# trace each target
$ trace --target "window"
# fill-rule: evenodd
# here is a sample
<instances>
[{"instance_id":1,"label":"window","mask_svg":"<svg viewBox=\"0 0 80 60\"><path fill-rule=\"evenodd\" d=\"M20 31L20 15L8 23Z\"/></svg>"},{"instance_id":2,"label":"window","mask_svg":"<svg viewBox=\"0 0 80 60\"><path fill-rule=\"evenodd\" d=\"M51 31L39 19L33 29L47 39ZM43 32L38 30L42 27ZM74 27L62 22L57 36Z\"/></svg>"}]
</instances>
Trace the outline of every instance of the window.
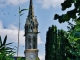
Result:
<instances>
[{"instance_id":1,"label":"window","mask_svg":"<svg viewBox=\"0 0 80 60\"><path fill-rule=\"evenodd\" d=\"M28 49L31 49L32 44L31 43L31 37L29 35L28 40Z\"/></svg>"},{"instance_id":2,"label":"window","mask_svg":"<svg viewBox=\"0 0 80 60\"><path fill-rule=\"evenodd\" d=\"M27 25L26 30L28 33L28 27Z\"/></svg>"},{"instance_id":3,"label":"window","mask_svg":"<svg viewBox=\"0 0 80 60\"><path fill-rule=\"evenodd\" d=\"M34 21L33 23L33 28L34 26Z\"/></svg>"},{"instance_id":4,"label":"window","mask_svg":"<svg viewBox=\"0 0 80 60\"><path fill-rule=\"evenodd\" d=\"M36 37L33 36L33 49L36 49Z\"/></svg>"},{"instance_id":5,"label":"window","mask_svg":"<svg viewBox=\"0 0 80 60\"><path fill-rule=\"evenodd\" d=\"M36 26L36 30L38 27L39 26Z\"/></svg>"},{"instance_id":6,"label":"window","mask_svg":"<svg viewBox=\"0 0 80 60\"><path fill-rule=\"evenodd\" d=\"M32 27L31 25L31 29L32 31Z\"/></svg>"},{"instance_id":7,"label":"window","mask_svg":"<svg viewBox=\"0 0 80 60\"><path fill-rule=\"evenodd\" d=\"M31 20L32 18L32 12L31 14Z\"/></svg>"},{"instance_id":8,"label":"window","mask_svg":"<svg viewBox=\"0 0 80 60\"><path fill-rule=\"evenodd\" d=\"M31 23L32 25L32 20Z\"/></svg>"}]
</instances>

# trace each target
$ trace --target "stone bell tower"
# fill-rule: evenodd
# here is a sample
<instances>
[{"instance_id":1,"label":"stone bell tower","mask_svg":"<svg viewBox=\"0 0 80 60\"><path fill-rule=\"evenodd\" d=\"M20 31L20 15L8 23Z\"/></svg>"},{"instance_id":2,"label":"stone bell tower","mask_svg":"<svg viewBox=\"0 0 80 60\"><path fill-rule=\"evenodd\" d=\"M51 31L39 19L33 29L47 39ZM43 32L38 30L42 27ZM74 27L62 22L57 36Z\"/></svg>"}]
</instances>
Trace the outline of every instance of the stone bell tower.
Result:
<instances>
[{"instance_id":1,"label":"stone bell tower","mask_svg":"<svg viewBox=\"0 0 80 60\"><path fill-rule=\"evenodd\" d=\"M37 40L38 28L38 24L37 19L34 15L33 3L32 0L30 0L30 2L29 9L30 9L28 13L28 14L25 25L25 52L24 50L26 60L34 60L38 59L38 53L37 44Z\"/></svg>"}]
</instances>

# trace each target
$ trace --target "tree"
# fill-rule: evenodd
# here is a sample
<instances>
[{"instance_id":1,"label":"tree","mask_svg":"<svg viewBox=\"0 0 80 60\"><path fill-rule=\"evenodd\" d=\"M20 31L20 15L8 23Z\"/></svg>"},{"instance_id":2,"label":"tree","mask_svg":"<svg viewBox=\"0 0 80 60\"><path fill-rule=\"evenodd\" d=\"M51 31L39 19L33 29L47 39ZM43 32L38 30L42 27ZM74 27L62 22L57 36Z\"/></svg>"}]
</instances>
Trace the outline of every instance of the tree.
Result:
<instances>
[{"instance_id":1,"label":"tree","mask_svg":"<svg viewBox=\"0 0 80 60\"><path fill-rule=\"evenodd\" d=\"M68 34L63 30L58 30L56 26L52 25L52 27L49 27L49 28L46 35L46 40L45 49L46 51L45 60L63 60L64 59L65 60L72 59L72 56L75 57L72 53L70 53L71 48L72 48L71 44L70 44L68 39L67 38L66 34Z\"/></svg>"},{"instance_id":2,"label":"tree","mask_svg":"<svg viewBox=\"0 0 80 60\"><path fill-rule=\"evenodd\" d=\"M68 10L66 14L58 15L59 14L55 14L54 18L55 20L58 19L59 23L60 23L71 20L72 19L75 23L76 25L71 24L73 23L68 22L70 26L69 28L68 26L69 31L68 29L68 39L72 47L73 48L69 51L77 58L74 60L80 60L80 54L79 56L80 52L80 46L79 48L80 44L80 2L79 4L80 0L66 0L61 4L62 8L62 11L66 10L68 8L72 7L72 5L74 5L74 9L73 9L69 11Z\"/></svg>"},{"instance_id":3,"label":"tree","mask_svg":"<svg viewBox=\"0 0 80 60\"><path fill-rule=\"evenodd\" d=\"M73 56L75 60L75 56L71 53L70 52L70 51L72 47L68 39L67 38L67 32L65 32L65 31L61 29L62 30L58 30L58 37L57 38L58 44L57 48L58 46L58 55L56 56L60 56L57 58L60 58L56 60L63 60L64 59L65 60L72 59Z\"/></svg>"},{"instance_id":4,"label":"tree","mask_svg":"<svg viewBox=\"0 0 80 60\"><path fill-rule=\"evenodd\" d=\"M56 45L57 39L56 40L57 36L57 30L56 26L51 26L53 27L49 27L49 28L46 35L46 45L45 43L46 54L45 59L47 60L51 60L56 59L57 55L56 57L56 47L57 49ZM55 47L54 45L55 43ZM54 37L55 37L55 38L54 39Z\"/></svg>"},{"instance_id":5,"label":"tree","mask_svg":"<svg viewBox=\"0 0 80 60\"><path fill-rule=\"evenodd\" d=\"M69 21L72 17L72 20L76 20L74 21L79 20L80 20L80 0L65 0L62 4L61 2L62 10L62 11L66 10L68 8L72 7L72 5L74 5L74 9L73 9L69 11L66 12L68 13L60 15L56 14L55 13L54 20L57 20L58 18L59 23L61 23L67 21Z\"/></svg>"},{"instance_id":6,"label":"tree","mask_svg":"<svg viewBox=\"0 0 80 60\"><path fill-rule=\"evenodd\" d=\"M13 60L12 57L12 56L14 52L13 51L14 49L10 47L7 47L11 44L13 43L7 43L9 44L6 43L7 39L7 34L2 42L1 35L0 37L0 60Z\"/></svg>"},{"instance_id":7,"label":"tree","mask_svg":"<svg viewBox=\"0 0 80 60\"><path fill-rule=\"evenodd\" d=\"M72 23L68 22L69 23L68 29L70 30L68 31L68 38L72 47L72 49L70 50L72 54L76 56L76 59L75 60L80 60L80 28L79 27L80 27L80 24L79 21L75 21L77 23L74 25ZM71 26L69 27L69 26ZM70 27L72 27L70 28Z\"/></svg>"}]
</instances>

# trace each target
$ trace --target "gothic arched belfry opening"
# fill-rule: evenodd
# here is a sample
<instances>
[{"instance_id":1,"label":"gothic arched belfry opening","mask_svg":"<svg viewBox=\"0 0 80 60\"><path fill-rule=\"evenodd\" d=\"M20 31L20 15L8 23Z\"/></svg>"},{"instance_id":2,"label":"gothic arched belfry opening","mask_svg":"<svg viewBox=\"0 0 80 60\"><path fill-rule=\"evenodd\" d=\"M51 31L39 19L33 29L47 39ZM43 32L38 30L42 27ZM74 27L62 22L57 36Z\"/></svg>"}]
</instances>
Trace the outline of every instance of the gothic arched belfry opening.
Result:
<instances>
[{"instance_id":1,"label":"gothic arched belfry opening","mask_svg":"<svg viewBox=\"0 0 80 60\"><path fill-rule=\"evenodd\" d=\"M37 19L34 15L34 11L33 4L32 0L30 0L29 10L28 15L26 19L25 28L25 51L24 52L26 60L34 60L38 59L38 55L37 42L37 34L39 33L38 30L38 24Z\"/></svg>"}]
</instances>

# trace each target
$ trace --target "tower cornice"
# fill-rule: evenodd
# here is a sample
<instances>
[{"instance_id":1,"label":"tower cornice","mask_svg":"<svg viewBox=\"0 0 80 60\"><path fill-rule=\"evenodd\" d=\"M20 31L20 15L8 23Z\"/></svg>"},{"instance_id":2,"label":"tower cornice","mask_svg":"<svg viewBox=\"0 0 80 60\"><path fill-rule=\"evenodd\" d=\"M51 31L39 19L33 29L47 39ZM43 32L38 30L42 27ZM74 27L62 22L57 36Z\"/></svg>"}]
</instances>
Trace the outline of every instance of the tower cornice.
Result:
<instances>
[{"instance_id":1,"label":"tower cornice","mask_svg":"<svg viewBox=\"0 0 80 60\"><path fill-rule=\"evenodd\" d=\"M41 32L27 32L23 35L26 36L26 34L37 34Z\"/></svg>"},{"instance_id":2,"label":"tower cornice","mask_svg":"<svg viewBox=\"0 0 80 60\"><path fill-rule=\"evenodd\" d=\"M24 51L24 53L27 52L38 52L40 50L36 49L28 49Z\"/></svg>"}]
</instances>

